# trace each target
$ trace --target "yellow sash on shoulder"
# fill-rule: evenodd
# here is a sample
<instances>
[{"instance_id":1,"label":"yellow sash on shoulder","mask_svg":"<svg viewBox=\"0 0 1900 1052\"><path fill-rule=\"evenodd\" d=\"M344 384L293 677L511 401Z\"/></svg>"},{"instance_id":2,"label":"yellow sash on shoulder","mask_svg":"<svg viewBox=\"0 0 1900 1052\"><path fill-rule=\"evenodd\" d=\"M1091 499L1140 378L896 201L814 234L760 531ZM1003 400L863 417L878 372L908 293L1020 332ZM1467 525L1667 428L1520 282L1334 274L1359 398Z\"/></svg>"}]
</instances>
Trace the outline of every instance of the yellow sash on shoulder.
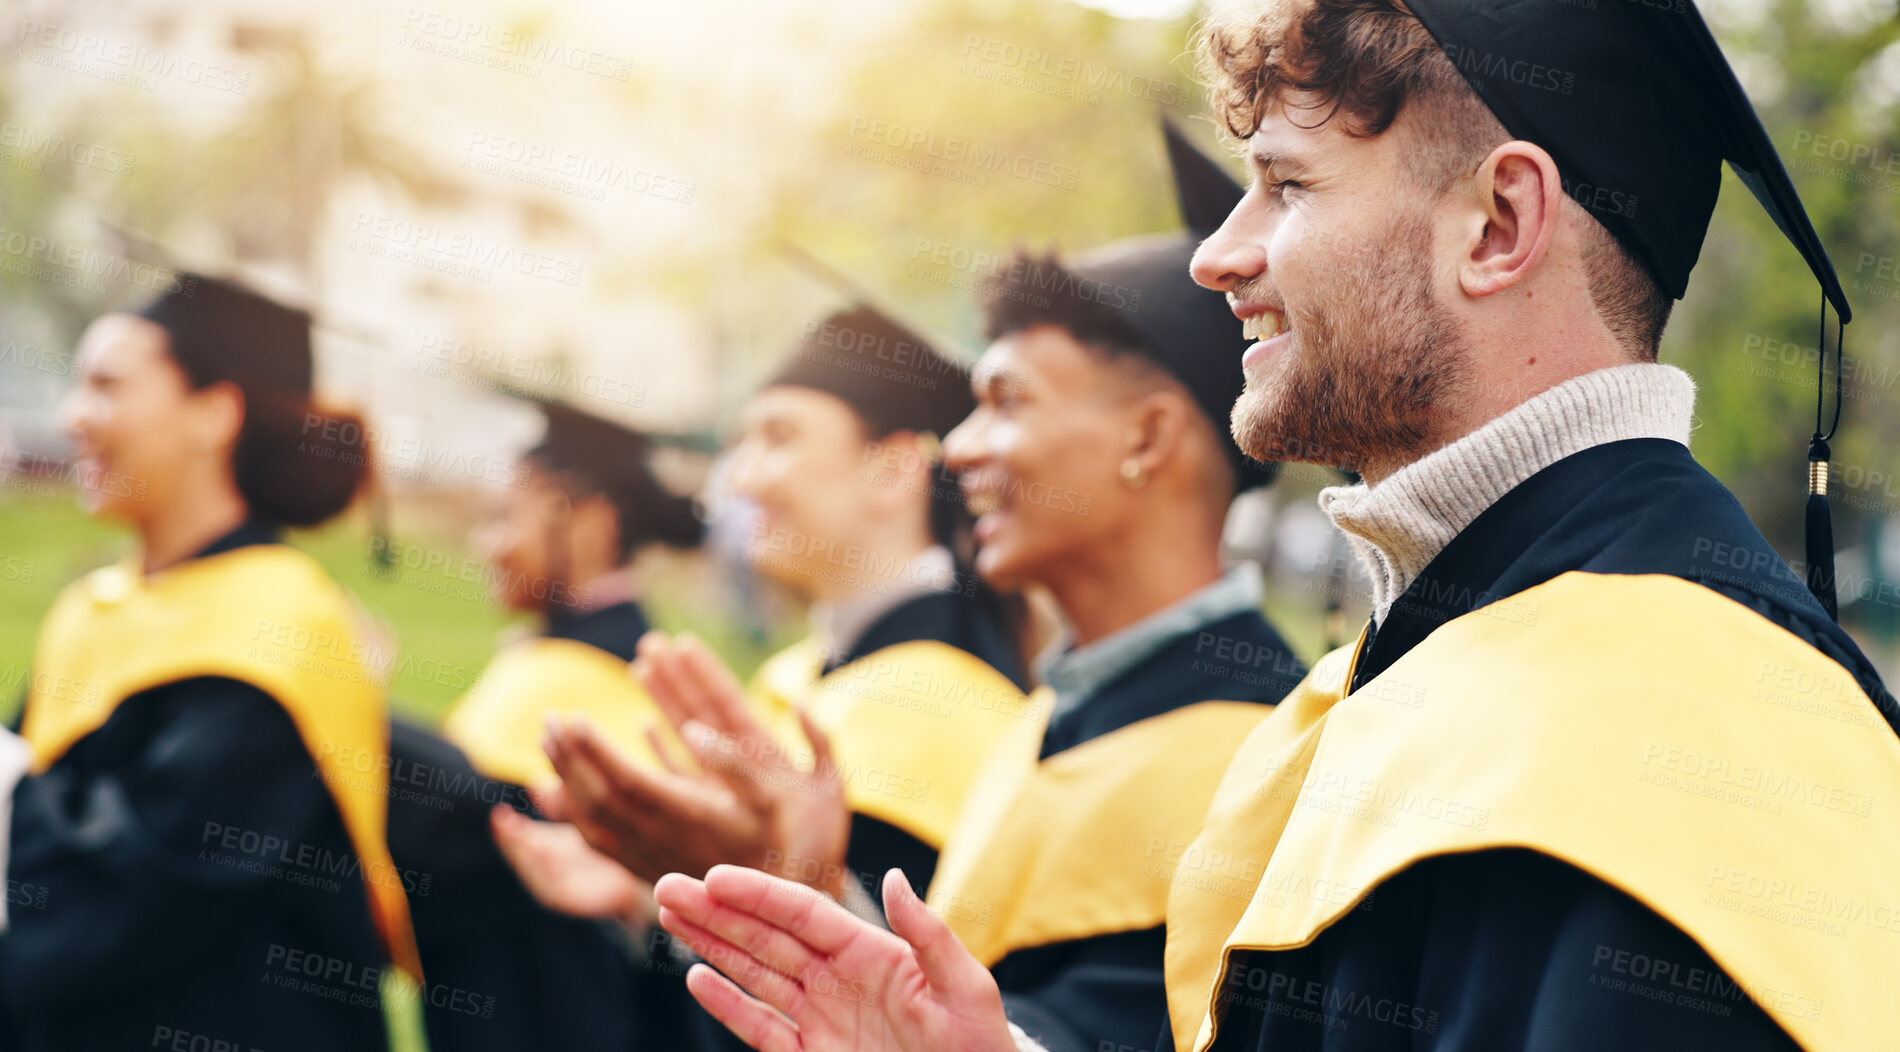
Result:
<instances>
[{"instance_id":1,"label":"yellow sash on shoulder","mask_svg":"<svg viewBox=\"0 0 1900 1052\"><path fill-rule=\"evenodd\" d=\"M555 775L542 747L546 715L583 715L625 758L652 770L659 766L645 732L650 723L659 727L666 739L673 739L673 729L644 688L631 676L628 663L590 644L568 639L539 637L511 644L493 658L471 690L444 719L443 735L463 750L474 767L490 777L522 785L534 785ZM684 762L684 745L673 753L674 762Z\"/></svg>"},{"instance_id":2,"label":"yellow sash on shoulder","mask_svg":"<svg viewBox=\"0 0 1900 1052\"><path fill-rule=\"evenodd\" d=\"M829 736L851 811L887 822L940 850L980 768L997 744L1032 714L1028 700L1013 682L978 657L944 643L925 640L892 645L841 666L811 684L800 701L818 727ZM809 748L794 719L782 724L784 741Z\"/></svg>"},{"instance_id":3,"label":"yellow sash on shoulder","mask_svg":"<svg viewBox=\"0 0 1900 1052\"><path fill-rule=\"evenodd\" d=\"M747 684L748 698L768 727L783 729L798 727L793 711L810 693L821 677L826 652L816 637L807 637L774 653L759 666Z\"/></svg>"},{"instance_id":4,"label":"yellow sash on shoulder","mask_svg":"<svg viewBox=\"0 0 1900 1052\"><path fill-rule=\"evenodd\" d=\"M95 571L61 591L40 633L21 732L35 750L35 773L45 771L74 744L105 723L123 700L142 691L193 677L214 676L239 680L266 692L287 710L338 807L360 862L375 923L393 963L418 979L422 974L399 872L392 862L386 841L388 717L383 686L346 595L313 559L285 545L252 545L190 561L146 577L132 561Z\"/></svg>"},{"instance_id":5,"label":"yellow sash on shoulder","mask_svg":"<svg viewBox=\"0 0 1900 1052\"><path fill-rule=\"evenodd\" d=\"M1046 687L1030 697L1036 717L1016 729L985 765L941 858L927 898L969 950L987 967L1018 950L1081 938L1151 928L1164 922L1171 880L1192 863L1187 853L1222 771L1241 739L1271 711L1262 704L1216 701L1196 703L1133 723L1042 760L1038 758L1054 698Z\"/></svg>"},{"instance_id":6,"label":"yellow sash on shoulder","mask_svg":"<svg viewBox=\"0 0 1900 1052\"><path fill-rule=\"evenodd\" d=\"M1806 642L1731 600L1679 577L1570 573L1451 621L1350 696L1350 654L1335 651L1248 741L1230 766L1195 849L1265 867L1260 879L1216 893L1178 882L1169 903L1168 994L1178 1048L1206 1049L1218 1025L1216 997L1236 951L1289 949L1308 944L1385 880L1426 857L1494 848L1526 847L1565 861L1630 894L1695 939L1750 997L1807 1050L1873 1049L1900 1035L1900 1004L1878 985L1900 971L1900 829L1891 811L1900 801L1900 743L1852 676Z\"/></svg>"}]
</instances>

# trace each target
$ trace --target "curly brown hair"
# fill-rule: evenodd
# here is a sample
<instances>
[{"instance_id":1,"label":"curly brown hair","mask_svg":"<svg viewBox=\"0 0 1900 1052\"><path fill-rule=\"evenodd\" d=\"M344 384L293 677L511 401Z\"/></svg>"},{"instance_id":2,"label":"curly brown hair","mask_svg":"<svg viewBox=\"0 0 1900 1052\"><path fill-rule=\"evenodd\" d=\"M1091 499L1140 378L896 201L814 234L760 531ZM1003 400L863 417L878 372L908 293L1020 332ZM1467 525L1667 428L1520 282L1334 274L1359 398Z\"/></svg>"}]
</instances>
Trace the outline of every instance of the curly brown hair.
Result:
<instances>
[{"instance_id":1,"label":"curly brown hair","mask_svg":"<svg viewBox=\"0 0 1900 1052\"><path fill-rule=\"evenodd\" d=\"M1403 0L1270 0L1262 7L1212 18L1199 29L1200 68L1216 119L1234 138L1246 140L1276 103L1318 115L1307 127L1318 127L1336 119L1345 133L1363 139L1386 133L1407 106L1419 109L1418 129L1431 129L1414 143L1409 174L1422 189L1439 192L1475 168L1492 149L1512 138ZM1582 260L1592 302L1610 330L1637 360L1652 360L1673 303L1635 257L1593 218L1586 226ZM1589 215L1572 201L1565 207L1575 215Z\"/></svg>"}]
</instances>

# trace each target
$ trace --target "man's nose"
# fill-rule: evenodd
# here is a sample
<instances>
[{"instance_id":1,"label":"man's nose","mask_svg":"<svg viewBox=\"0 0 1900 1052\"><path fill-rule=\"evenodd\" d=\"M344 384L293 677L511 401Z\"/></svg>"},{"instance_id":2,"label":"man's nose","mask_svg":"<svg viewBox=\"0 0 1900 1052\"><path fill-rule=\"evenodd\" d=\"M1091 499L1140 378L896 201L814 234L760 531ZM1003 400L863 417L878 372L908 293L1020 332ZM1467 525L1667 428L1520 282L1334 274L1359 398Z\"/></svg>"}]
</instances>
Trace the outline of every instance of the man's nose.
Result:
<instances>
[{"instance_id":1,"label":"man's nose","mask_svg":"<svg viewBox=\"0 0 1900 1052\"><path fill-rule=\"evenodd\" d=\"M946 471L954 474L968 469L982 456L981 423L975 412L944 436L942 443L942 461Z\"/></svg>"},{"instance_id":2,"label":"man's nose","mask_svg":"<svg viewBox=\"0 0 1900 1052\"><path fill-rule=\"evenodd\" d=\"M1204 287L1219 291L1229 291L1241 282L1258 276L1266 270L1265 240L1250 216L1249 200L1243 199L1218 230L1201 243L1192 257L1189 270L1194 280Z\"/></svg>"}]
</instances>

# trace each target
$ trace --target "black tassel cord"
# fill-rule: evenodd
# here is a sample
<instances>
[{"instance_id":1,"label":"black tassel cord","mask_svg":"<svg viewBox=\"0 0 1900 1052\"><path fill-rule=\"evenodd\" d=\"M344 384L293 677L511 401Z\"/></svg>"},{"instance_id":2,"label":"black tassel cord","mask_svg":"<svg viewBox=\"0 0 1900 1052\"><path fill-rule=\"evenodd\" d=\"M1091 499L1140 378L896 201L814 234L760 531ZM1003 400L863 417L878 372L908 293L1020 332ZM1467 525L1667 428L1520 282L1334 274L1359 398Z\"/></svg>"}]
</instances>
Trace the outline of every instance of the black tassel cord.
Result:
<instances>
[{"instance_id":1,"label":"black tassel cord","mask_svg":"<svg viewBox=\"0 0 1900 1052\"><path fill-rule=\"evenodd\" d=\"M1829 443L1838 431L1844 397L1842 374L1844 351L1844 319L1837 328L1835 384L1836 402L1832 421L1824 433L1822 427L1825 399L1825 327L1827 300L1823 295L1818 349L1816 425L1808 449L1808 495L1806 505L1806 583L1831 619L1839 621L1834 546L1827 489L1831 452Z\"/></svg>"}]
</instances>

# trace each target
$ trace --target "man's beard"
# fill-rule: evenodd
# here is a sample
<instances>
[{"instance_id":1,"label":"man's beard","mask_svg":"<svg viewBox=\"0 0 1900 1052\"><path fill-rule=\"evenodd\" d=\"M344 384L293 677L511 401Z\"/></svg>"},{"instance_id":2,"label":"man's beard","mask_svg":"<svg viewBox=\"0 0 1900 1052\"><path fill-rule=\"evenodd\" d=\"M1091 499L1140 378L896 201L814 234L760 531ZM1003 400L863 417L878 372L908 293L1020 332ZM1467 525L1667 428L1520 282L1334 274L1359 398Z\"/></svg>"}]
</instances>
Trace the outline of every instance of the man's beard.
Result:
<instances>
[{"instance_id":1,"label":"man's beard","mask_svg":"<svg viewBox=\"0 0 1900 1052\"><path fill-rule=\"evenodd\" d=\"M1467 360L1461 334L1451 312L1431 295L1430 226L1421 216L1399 223L1383 243L1363 246L1339 259L1334 296L1318 311L1301 312L1285 303L1292 338L1256 373L1250 374L1231 415L1232 434L1242 450L1255 459L1389 470L1429 454L1446 440L1444 408L1468 380Z\"/></svg>"}]
</instances>

